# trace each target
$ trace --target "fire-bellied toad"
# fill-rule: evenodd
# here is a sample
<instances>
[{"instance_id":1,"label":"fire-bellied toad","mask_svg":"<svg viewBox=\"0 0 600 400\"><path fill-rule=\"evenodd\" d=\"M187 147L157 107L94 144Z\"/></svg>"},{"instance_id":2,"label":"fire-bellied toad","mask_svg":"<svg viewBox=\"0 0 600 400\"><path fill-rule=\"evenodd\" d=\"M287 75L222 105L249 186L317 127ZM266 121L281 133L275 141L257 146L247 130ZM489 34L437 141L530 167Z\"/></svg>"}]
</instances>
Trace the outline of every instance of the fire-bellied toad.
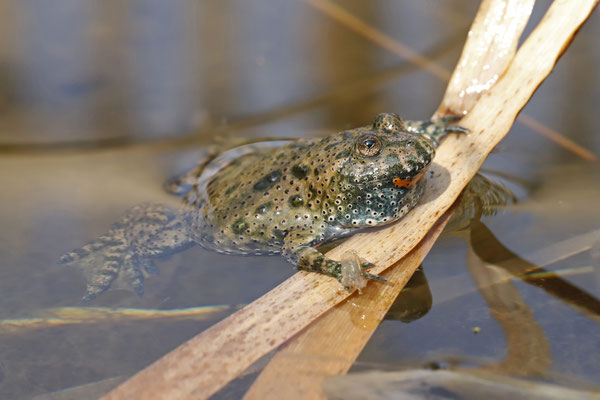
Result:
<instances>
[{"instance_id":1,"label":"fire-bellied toad","mask_svg":"<svg viewBox=\"0 0 600 400\"><path fill-rule=\"evenodd\" d=\"M88 288L84 300L89 300L108 288L114 280L141 293L144 275L156 270L151 259L196 243L210 249L229 254L281 254L300 269L323 273L335 277L347 286L361 287L365 278L379 278L365 271L371 264L352 255L343 262L333 261L320 253L314 246L345 236L361 228L388 224L399 219L415 206L423 190L423 177L433 158L439 139L449 132L463 132L462 127L447 125L455 118L445 118L434 121L404 121L394 114L380 114L372 125L338 133L321 139L308 139L247 145L232 149L201 165L180 179L175 191L185 196L185 205L178 211L163 205L149 204L134 207L101 238L61 257L63 263L77 262L88 274Z\"/></svg>"}]
</instances>

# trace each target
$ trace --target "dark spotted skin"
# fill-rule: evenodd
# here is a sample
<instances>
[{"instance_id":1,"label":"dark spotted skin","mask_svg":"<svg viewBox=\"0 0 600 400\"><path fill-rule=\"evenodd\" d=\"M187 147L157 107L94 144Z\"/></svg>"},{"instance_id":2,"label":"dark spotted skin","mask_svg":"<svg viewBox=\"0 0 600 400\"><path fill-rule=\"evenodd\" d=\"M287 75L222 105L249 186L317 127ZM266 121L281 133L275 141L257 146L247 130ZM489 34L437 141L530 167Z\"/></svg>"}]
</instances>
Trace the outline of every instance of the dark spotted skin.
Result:
<instances>
[{"instance_id":1,"label":"dark spotted skin","mask_svg":"<svg viewBox=\"0 0 600 400\"><path fill-rule=\"evenodd\" d=\"M396 114L380 114L372 125L342 132L322 139L304 139L267 145L248 145L228 151L181 178L174 191L185 196L185 206L174 217L168 210L148 205L148 213L162 213L170 223L163 231L153 230L151 243L144 246L154 252L131 253L141 260L160 255L162 246L165 253L196 243L210 249L229 254L281 254L300 269L319 272L341 279L341 263L327 258L315 248L320 244L349 234L361 228L388 224L400 218L416 205L423 191L423 176L433 159L438 140L448 132L463 131L460 127L446 125L453 120L423 121L402 121ZM111 268L98 268L88 288L94 295L106 289L119 273L114 271L116 256L111 256ZM82 259L74 252L63 256L63 263ZM140 281L143 264L136 271L128 273ZM148 231L132 225L129 230L135 233ZM361 259L363 267L373 266Z\"/></svg>"},{"instance_id":2,"label":"dark spotted skin","mask_svg":"<svg viewBox=\"0 0 600 400\"><path fill-rule=\"evenodd\" d=\"M316 245L348 234L359 228L387 224L401 218L416 204L423 190L423 180L417 180L429 166L434 156L437 141L448 129L444 122L404 122L396 114L380 114L371 126L346 131L321 139L299 140L274 149L257 150L239 158L235 158L202 184L195 185L187 196L188 202L194 209L188 212L196 219L196 231L212 231L209 242L198 236L197 241L205 247L229 254L282 254L289 261L302 269L324 273L340 279L341 264L325 257L315 249ZM381 150L374 155L364 156L357 149L357 141L369 135L377 136L381 143ZM403 186L393 182L399 179ZM408 184L414 178L414 184Z\"/></svg>"}]
</instances>

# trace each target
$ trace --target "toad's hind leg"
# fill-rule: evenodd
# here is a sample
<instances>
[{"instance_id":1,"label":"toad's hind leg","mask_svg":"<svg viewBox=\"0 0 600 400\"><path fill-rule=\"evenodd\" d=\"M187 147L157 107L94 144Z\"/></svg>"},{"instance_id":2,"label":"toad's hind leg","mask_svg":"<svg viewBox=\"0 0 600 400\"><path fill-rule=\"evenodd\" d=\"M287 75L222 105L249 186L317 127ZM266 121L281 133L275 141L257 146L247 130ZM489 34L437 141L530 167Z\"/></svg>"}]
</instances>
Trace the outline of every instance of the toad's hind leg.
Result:
<instances>
[{"instance_id":1,"label":"toad's hind leg","mask_svg":"<svg viewBox=\"0 0 600 400\"><path fill-rule=\"evenodd\" d=\"M328 258L317 250L307 245L298 245L289 239L284 241L283 252L283 256L290 262L302 270L321 273L336 278L347 290L360 289L365 287L368 279L373 279L381 281L386 281L382 277L368 273L366 270L375 265L360 258L355 252L349 252L343 257L341 262Z\"/></svg>"},{"instance_id":2,"label":"toad's hind leg","mask_svg":"<svg viewBox=\"0 0 600 400\"><path fill-rule=\"evenodd\" d=\"M133 290L137 295L142 295L144 279L147 275L157 274L158 270L152 261L153 258L164 256L186 248L193 244L193 238L187 231L187 226L181 213L161 204L142 204L133 207L124 214L118 222L114 224L106 234L76 250L69 252L60 258L59 263L79 266L87 280L87 287L83 302L88 302L112 286Z\"/></svg>"},{"instance_id":3,"label":"toad's hind leg","mask_svg":"<svg viewBox=\"0 0 600 400\"><path fill-rule=\"evenodd\" d=\"M404 121L408 131L426 136L432 140L437 148L442 138L451 133L469 133L468 129L462 127L457 125L453 125L453 123L458 121L462 118L459 116L452 116L450 115L430 120L418 121Z\"/></svg>"}]
</instances>

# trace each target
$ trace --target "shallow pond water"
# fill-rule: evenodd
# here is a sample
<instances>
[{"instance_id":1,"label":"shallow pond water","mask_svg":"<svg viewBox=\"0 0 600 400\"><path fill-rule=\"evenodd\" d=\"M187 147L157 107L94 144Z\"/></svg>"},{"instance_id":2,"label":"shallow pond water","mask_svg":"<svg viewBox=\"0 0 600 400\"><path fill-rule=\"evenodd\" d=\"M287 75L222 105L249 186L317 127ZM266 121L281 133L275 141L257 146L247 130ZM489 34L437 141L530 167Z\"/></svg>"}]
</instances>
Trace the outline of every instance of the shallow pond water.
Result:
<instances>
[{"instance_id":1,"label":"shallow pond water","mask_svg":"<svg viewBox=\"0 0 600 400\"><path fill-rule=\"evenodd\" d=\"M0 48L0 320L34 317L49 308L77 306L86 286L79 270L56 264L60 255L101 235L131 206L144 202L178 203L163 190L164 181L192 167L215 139L227 141L230 137L317 136L369 123L379 112L392 111L411 119L426 119L438 105L446 83L351 31L302 1L287 1L274 8L268 1L174 2L169 6L148 0L118 6L83 6L60 0L55 10L41 10L8 2L2 7L17 18L1 25ZM380 369L481 367L517 377L531 377L572 387L594 387L600 375L600 300L600 163L599 113L600 15L596 11L522 113L580 145L587 153L570 151L519 120L483 166L485 175L510 187L519 202L459 233L442 236L423 263L422 273L403 294L356 361L352 371ZM94 398L243 305L251 302L293 274L295 269L279 257L244 257L220 255L195 247L159 261L160 274L147 279L142 298L126 290L111 290L94 299L90 306L172 309L201 306L227 305L202 319L117 320L0 332L0 399L33 398L77 386L112 379L80 393L79 398ZM476 6L459 0L435 6L408 1L355 1L340 1L343 8L450 70L458 57ZM216 398L238 398L251 382L249 377L232 382ZM539 19L549 2L538 2L531 22ZM65 25L79 34L68 35Z\"/></svg>"}]
</instances>

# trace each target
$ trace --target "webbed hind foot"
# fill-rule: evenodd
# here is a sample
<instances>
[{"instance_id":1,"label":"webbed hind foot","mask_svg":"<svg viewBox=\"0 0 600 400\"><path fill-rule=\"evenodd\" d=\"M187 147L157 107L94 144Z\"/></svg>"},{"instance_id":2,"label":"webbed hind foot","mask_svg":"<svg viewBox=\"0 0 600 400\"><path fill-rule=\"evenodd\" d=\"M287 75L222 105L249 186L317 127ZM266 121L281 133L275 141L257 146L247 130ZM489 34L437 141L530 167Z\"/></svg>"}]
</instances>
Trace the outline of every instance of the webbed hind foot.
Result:
<instances>
[{"instance_id":1,"label":"webbed hind foot","mask_svg":"<svg viewBox=\"0 0 600 400\"><path fill-rule=\"evenodd\" d=\"M85 295L81 299L81 303L87 303L111 287L133 290L140 297L144 292L144 278L150 275L158 274L158 270L152 261L133 253L126 244L124 239L117 236L111 236L110 233L78 249L63 255L58 262L67 265L75 265L82 270L87 282Z\"/></svg>"},{"instance_id":2,"label":"webbed hind foot","mask_svg":"<svg viewBox=\"0 0 600 400\"><path fill-rule=\"evenodd\" d=\"M183 249L193 244L192 238L187 232L186 226L179 212L161 204L143 204L132 207L111 228L108 233L78 249L63 255L58 263L75 265L81 269L87 281L86 293L83 298L82 302L88 302L111 287L131 290L141 297L144 290L144 279L150 275L158 274L158 270L152 261L153 258L164 256Z\"/></svg>"}]
</instances>

